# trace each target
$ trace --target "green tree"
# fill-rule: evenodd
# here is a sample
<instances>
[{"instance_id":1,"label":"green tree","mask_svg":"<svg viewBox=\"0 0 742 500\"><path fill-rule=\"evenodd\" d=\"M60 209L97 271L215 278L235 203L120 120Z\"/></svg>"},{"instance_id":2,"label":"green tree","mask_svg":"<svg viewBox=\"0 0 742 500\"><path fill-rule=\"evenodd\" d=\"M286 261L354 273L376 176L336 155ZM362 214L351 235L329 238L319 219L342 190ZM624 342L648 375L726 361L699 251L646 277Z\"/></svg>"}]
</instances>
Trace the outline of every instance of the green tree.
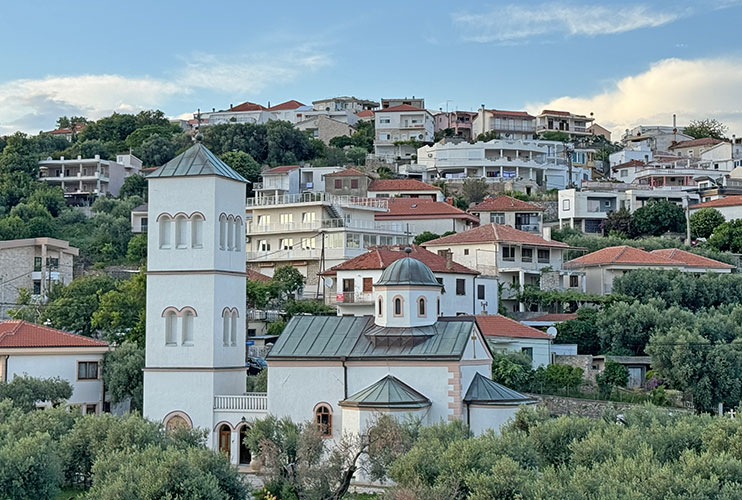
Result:
<instances>
[{"instance_id":1,"label":"green tree","mask_svg":"<svg viewBox=\"0 0 742 500\"><path fill-rule=\"evenodd\" d=\"M486 132L478 134L473 142L488 142L494 140L500 140L500 134L493 130L491 130Z\"/></svg>"},{"instance_id":2,"label":"green tree","mask_svg":"<svg viewBox=\"0 0 742 500\"><path fill-rule=\"evenodd\" d=\"M38 184L32 193L27 197L26 202L33 204L37 204L44 207L52 217L58 217L66 207L66 202L61 187L55 186L51 186L44 184Z\"/></svg>"},{"instance_id":3,"label":"green tree","mask_svg":"<svg viewBox=\"0 0 742 500\"><path fill-rule=\"evenodd\" d=\"M373 145L375 138L375 122L372 120L368 121L359 121L354 126L355 130L350 139L350 145L354 147L362 148L368 153L372 153L374 149Z\"/></svg>"},{"instance_id":4,"label":"green tree","mask_svg":"<svg viewBox=\"0 0 742 500\"><path fill-rule=\"evenodd\" d=\"M462 197L468 205L481 202L489 193L489 188L486 181L480 178L466 178L463 183L461 189Z\"/></svg>"},{"instance_id":5,"label":"green tree","mask_svg":"<svg viewBox=\"0 0 742 500\"><path fill-rule=\"evenodd\" d=\"M697 210L689 218L691 233L692 238L709 238L716 228L725 222L724 216L717 210L713 208L708 207Z\"/></svg>"},{"instance_id":6,"label":"green tree","mask_svg":"<svg viewBox=\"0 0 742 500\"><path fill-rule=\"evenodd\" d=\"M36 323L41 323L41 319L43 314L44 306L40 299L35 298L28 289L22 288L18 290L18 296L16 300L16 307L7 311L8 315L15 320L21 320Z\"/></svg>"},{"instance_id":7,"label":"green tree","mask_svg":"<svg viewBox=\"0 0 742 500\"><path fill-rule=\"evenodd\" d=\"M285 121L273 120L266 123L267 153L267 161L275 165L294 164L300 161L310 159L310 146L309 139L304 133L293 127L291 123Z\"/></svg>"},{"instance_id":8,"label":"green tree","mask_svg":"<svg viewBox=\"0 0 742 500\"><path fill-rule=\"evenodd\" d=\"M261 179L261 166L250 154L242 151L232 151L221 154L219 158L250 182L247 187L247 197L251 197L253 192L253 185Z\"/></svg>"},{"instance_id":9,"label":"green tree","mask_svg":"<svg viewBox=\"0 0 742 500\"><path fill-rule=\"evenodd\" d=\"M55 444L50 435L41 432L0 442L0 495L5 499L29 500L43 498L54 498L59 489L59 485L62 478L60 461L55 451Z\"/></svg>"},{"instance_id":10,"label":"green tree","mask_svg":"<svg viewBox=\"0 0 742 500\"><path fill-rule=\"evenodd\" d=\"M669 201L663 200L658 201L651 201L644 206L636 210L633 215L633 227L636 234L658 236L669 232L684 233L686 223L684 211L681 207Z\"/></svg>"},{"instance_id":11,"label":"green tree","mask_svg":"<svg viewBox=\"0 0 742 500\"><path fill-rule=\"evenodd\" d=\"M738 219L722 223L714 229L713 233L707 240L706 246L717 251L726 251L736 253L742 253L742 219Z\"/></svg>"},{"instance_id":12,"label":"green tree","mask_svg":"<svg viewBox=\"0 0 742 500\"><path fill-rule=\"evenodd\" d=\"M604 234L610 234L619 235L623 237L631 237L633 234L632 214L626 208L622 208L617 211L609 212L601 224Z\"/></svg>"},{"instance_id":13,"label":"green tree","mask_svg":"<svg viewBox=\"0 0 742 500\"><path fill-rule=\"evenodd\" d=\"M582 307L577 312L577 318L560 323L557 327L558 332L554 343L567 344L577 344L578 354L599 354L601 347L600 338L596 324L599 311L592 307Z\"/></svg>"},{"instance_id":14,"label":"green tree","mask_svg":"<svg viewBox=\"0 0 742 500\"><path fill-rule=\"evenodd\" d=\"M175 146L169 139L159 135L152 135L143 141L139 150L139 157L145 166L162 166L176 156L176 151Z\"/></svg>"},{"instance_id":15,"label":"green tree","mask_svg":"<svg viewBox=\"0 0 742 500\"><path fill-rule=\"evenodd\" d=\"M440 237L440 235L433 233L429 231L425 231L415 236L413 243L415 245L420 245L426 242L431 241Z\"/></svg>"},{"instance_id":16,"label":"green tree","mask_svg":"<svg viewBox=\"0 0 742 500\"><path fill-rule=\"evenodd\" d=\"M131 196L136 196L146 200L147 196L148 185L145 176L141 175L131 175L125 179L119 193L119 198L127 198Z\"/></svg>"},{"instance_id":17,"label":"green tree","mask_svg":"<svg viewBox=\"0 0 742 500\"><path fill-rule=\"evenodd\" d=\"M540 136L541 140L557 141L565 143L570 140L569 134L565 132L561 131L547 131L541 133Z\"/></svg>"},{"instance_id":18,"label":"green tree","mask_svg":"<svg viewBox=\"0 0 742 500\"><path fill-rule=\"evenodd\" d=\"M300 271L294 267L289 265L277 267L271 280L274 287L274 296L282 301L285 301L295 296L304 285L304 278Z\"/></svg>"},{"instance_id":19,"label":"green tree","mask_svg":"<svg viewBox=\"0 0 742 500\"><path fill-rule=\"evenodd\" d=\"M710 137L717 139L725 139L725 134L729 128L721 122L715 119L708 118L701 120L693 120L684 128L683 133L692 137L695 139Z\"/></svg>"},{"instance_id":20,"label":"green tree","mask_svg":"<svg viewBox=\"0 0 742 500\"><path fill-rule=\"evenodd\" d=\"M267 392L267 380L268 370L264 369L256 375L248 375L246 378L246 392Z\"/></svg>"},{"instance_id":21,"label":"green tree","mask_svg":"<svg viewBox=\"0 0 742 500\"><path fill-rule=\"evenodd\" d=\"M7 398L11 400L14 406L24 411L30 411L34 409L38 403L49 401L55 406L70 398L72 394L72 387L68 381L60 378L35 378L25 375L23 376L16 376L8 382L0 383L0 400Z\"/></svg>"},{"instance_id":22,"label":"green tree","mask_svg":"<svg viewBox=\"0 0 742 500\"><path fill-rule=\"evenodd\" d=\"M125 140L137 127L137 119L135 115L114 113L109 116L88 124L79 135L79 141L96 140L103 142L114 142L119 141L123 145Z\"/></svg>"},{"instance_id":23,"label":"green tree","mask_svg":"<svg viewBox=\"0 0 742 500\"><path fill-rule=\"evenodd\" d=\"M111 396L111 402L118 403L130 400L130 411L143 411L143 370L145 363L145 355L144 348L132 342L125 342L105 354L103 365L103 378L105 386Z\"/></svg>"},{"instance_id":24,"label":"green tree","mask_svg":"<svg viewBox=\"0 0 742 500\"><path fill-rule=\"evenodd\" d=\"M532 372L532 360L527 356L520 353L494 353L492 365L492 380L515 390L526 390L530 387Z\"/></svg>"},{"instance_id":25,"label":"green tree","mask_svg":"<svg viewBox=\"0 0 742 500\"><path fill-rule=\"evenodd\" d=\"M345 155L348 161L352 163L357 166L361 166L365 164L366 157L368 152L365 148L357 146L351 146L345 150Z\"/></svg>"},{"instance_id":26,"label":"green tree","mask_svg":"<svg viewBox=\"0 0 742 500\"><path fill-rule=\"evenodd\" d=\"M147 234L139 234L132 237L129 241L127 247L126 259L130 262L136 264L142 264L147 258Z\"/></svg>"},{"instance_id":27,"label":"green tree","mask_svg":"<svg viewBox=\"0 0 742 500\"><path fill-rule=\"evenodd\" d=\"M329 315L334 316L337 312L335 307L327 305L323 302L319 300L289 300L285 306L285 317L290 318L298 314L309 314L317 316L324 315Z\"/></svg>"},{"instance_id":28,"label":"green tree","mask_svg":"<svg viewBox=\"0 0 742 500\"><path fill-rule=\"evenodd\" d=\"M94 332L92 316L99 309L101 296L112 290L116 287L116 281L107 276L86 276L75 279L67 285L54 290L45 312L45 317L50 320L53 327L91 337Z\"/></svg>"},{"instance_id":29,"label":"green tree","mask_svg":"<svg viewBox=\"0 0 742 500\"><path fill-rule=\"evenodd\" d=\"M627 367L621 364L611 360L607 360L603 371L596 376L596 381L600 395L606 398L610 396L614 388L623 388L627 385L629 377L629 372Z\"/></svg>"},{"instance_id":30,"label":"green tree","mask_svg":"<svg viewBox=\"0 0 742 500\"><path fill-rule=\"evenodd\" d=\"M143 271L126 280L117 282L114 289L99 294L98 307L92 315L91 322L92 328L102 331L108 340L114 342L119 342L123 340L134 342L143 347L145 338L146 318L146 276Z\"/></svg>"}]
</instances>

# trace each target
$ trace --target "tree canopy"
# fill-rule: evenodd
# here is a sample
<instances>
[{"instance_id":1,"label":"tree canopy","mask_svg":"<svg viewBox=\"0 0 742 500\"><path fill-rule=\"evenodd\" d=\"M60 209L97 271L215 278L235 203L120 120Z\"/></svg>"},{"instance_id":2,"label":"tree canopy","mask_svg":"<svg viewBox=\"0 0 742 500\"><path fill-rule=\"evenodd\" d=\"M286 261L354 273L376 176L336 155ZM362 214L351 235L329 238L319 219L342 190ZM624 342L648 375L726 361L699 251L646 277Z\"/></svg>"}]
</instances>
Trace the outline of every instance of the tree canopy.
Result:
<instances>
[{"instance_id":1,"label":"tree canopy","mask_svg":"<svg viewBox=\"0 0 742 500\"><path fill-rule=\"evenodd\" d=\"M716 119L710 118L700 120L693 120L684 128L683 133L696 139L711 137L717 139L724 139L727 131L728 127Z\"/></svg>"}]
</instances>

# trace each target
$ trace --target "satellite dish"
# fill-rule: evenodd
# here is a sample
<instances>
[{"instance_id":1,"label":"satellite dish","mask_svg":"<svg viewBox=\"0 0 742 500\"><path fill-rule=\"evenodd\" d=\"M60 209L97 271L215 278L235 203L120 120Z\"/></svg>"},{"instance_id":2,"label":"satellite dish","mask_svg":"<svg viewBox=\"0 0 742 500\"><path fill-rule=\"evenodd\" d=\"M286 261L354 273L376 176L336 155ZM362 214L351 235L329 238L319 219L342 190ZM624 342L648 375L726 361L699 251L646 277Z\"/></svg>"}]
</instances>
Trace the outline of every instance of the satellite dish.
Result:
<instances>
[{"instance_id":1,"label":"satellite dish","mask_svg":"<svg viewBox=\"0 0 742 500\"><path fill-rule=\"evenodd\" d=\"M556 337L557 335L557 329L553 326L551 326L547 328L546 333L549 335L553 337Z\"/></svg>"},{"instance_id":2,"label":"satellite dish","mask_svg":"<svg viewBox=\"0 0 742 500\"><path fill-rule=\"evenodd\" d=\"M331 288L333 285L334 284L334 280L333 279L328 277L324 279L324 286L327 288Z\"/></svg>"}]
</instances>

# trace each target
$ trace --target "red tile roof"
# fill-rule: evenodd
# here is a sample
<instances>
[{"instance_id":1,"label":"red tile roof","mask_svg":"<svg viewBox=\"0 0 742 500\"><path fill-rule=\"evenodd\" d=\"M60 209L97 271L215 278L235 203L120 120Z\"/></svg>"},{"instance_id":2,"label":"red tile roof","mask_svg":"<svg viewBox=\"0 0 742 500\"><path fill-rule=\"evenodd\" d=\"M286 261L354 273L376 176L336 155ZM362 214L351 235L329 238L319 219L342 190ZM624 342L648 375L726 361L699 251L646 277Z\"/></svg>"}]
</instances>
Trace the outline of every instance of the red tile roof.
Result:
<instances>
[{"instance_id":1,"label":"red tile roof","mask_svg":"<svg viewBox=\"0 0 742 500\"><path fill-rule=\"evenodd\" d=\"M492 109L488 109L487 111L495 115L508 116L534 119L535 117L524 111L512 111Z\"/></svg>"},{"instance_id":2,"label":"red tile roof","mask_svg":"<svg viewBox=\"0 0 742 500\"><path fill-rule=\"evenodd\" d=\"M569 116L572 114L569 112L564 111L548 110L542 110L541 114L547 114L563 116Z\"/></svg>"},{"instance_id":3,"label":"red tile roof","mask_svg":"<svg viewBox=\"0 0 742 500\"><path fill-rule=\"evenodd\" d=\"M248 280L255 281L266 282L270 281L270 277L259 272L255 271L251 269L247 269L246 271L247 277Z\"/></svg>"},{"instance_id":4,"label":"red tile roof","mask_svg":"<svg viewBox=\"0 0 742 500\"><path fill-rule=\"evenodd\" d=\"M519 230L510 226L491 223L466 231L443 237L424 243L425 246L432 245L442 245L472 243L504 242L509 243L518 243L544 247L571 248L566 244L562 242L551 240L546 240L540 235Z\"/></svg>"},{"instance_id":5,"label":"red tile roof","mask_svg":"<svg viewBox=\"0 0 742 500\"><path fill-rule=\"evenodd\" d=\"M645 251L641 249L628 246L616 246L612 247L607 247L564 263L564 267L584 267L613 264L624 264L642 266L666 266L683 267L683 263L668 258L661 255Z\"/></svg>"},{"instance_id":6,"label":"red tile roof","mask_svg":"<svg viewBox=\"0 0 742 500\"><path fill-rule=\"evenodd\" d=\"M380 109L374 111L375 113L386 112L396 112L417 111L428 111L423 108L418 107L406 104L402 104L396 106Z\"/></svg>"},{"instance_id":7,"label":"red tile roof","mask_svg":"<svg viewBox=\"0 0 742 500\"><path fill-rule=\"evenodd\" d=\"M235 112L236 111L263 111L268 109L261 105L247 101L234 107L230 107L230 109L225 111Z\"/></svg>"},{"instance_id":8,"label":"red tile roof","mask_svg":"<svg viewBox=\"0 0 742 500\"><path fill-rule=\"evenodd\" d=\"M109 343L83 336L70 333L45 326L27 322L15 320L0 322L0 348L67 347L106 347Z\"/></svg>"},{"instance_id":9,"label":"red tile roof","mask_svg":"<svg viewBox=\"0 0 742 500\"><path fill-rule=\"evenodd\" d=\"M732 195L726 197L708 201L692 205L690 205L689 209L694 210L704 208L724 207L737 206L742 205L742 195Z\"/></svg>"},{"instance_id":10,"label":"red tile roof","mask_svg":"<svg viewBox=\"0 0 742 500\"><path fill-rule=\"evenodd\" d=\"M500 315L477 315L475 318L480 331L486 337L505 337L520 338L543 339L551 340L552 337L538 329L525 325L519 322Z\"/></svg>"},{"instance_id":11,"label":"red tile roof","mask_svg":"<svg viewBox=\"0 0 742 500\"><path fill-rule=\"evenodd\" d=\"M469 220L474 223L480 223L478 218L445 202L434 201L428 198L388 198L388 212L374 214L376 220L415 219L438 219L443 218L448 219L452 218Z\"/></svg>"},{"instance_id":12,"label":"red tile roof","mask_svg":"<svg viewBox=\"0 0 742 500\"><path fill-rule=\"evenodd\" d=\"M715 145L721 143L725 141L709 137L705 137L707 138L702 138L683 141L678 142L670 146L669 149L685 148L690 147L702 146L707 145Z\"/></svg>"},{"instance_id":13,"label":"red tile roof","mask_svg":"<svg viewBox=\"0 0 742 500\"><path fill-rule=\"evenodd\" d=\"M631 159L633 160L616 165L612 167L613 170L617 170L623 168L644 166L646 164L645 163L639 160Z\"/></svg>"},{"instance_id":14,"label":"red tile roof","mask_svg":"<svg viewBox=\"0 0 742 500\"><path fill-rule=\"evenodd\" d=\"M535 317L530 318L526 321L551 322L560 322L572 320L577 318L577 313L548 313L543 315Z\"/></svg>"},{"instance_id":15,"label":"red tile roof","mask_svg":"<svg viewBox=\"0 0 742 500\"><path fill-rule=\"evenodd\" d=\"M321 274L326 275L334 275L337 271L348 270L376 270L385 269L393 262L407 256L401 246L378 246L370 249L366 253L337 265ZM419 260L428 266L433 272L442 273L469 274L479 274L478 272L452 261L449 269L446 258L417 245L411 245L410 257Z\"/></svg>"},{"instance_id":16,"label":"red tile roof","mask_svg":"<svg viewBox=\"0 0 742 500\"><path fill-rule=\"evenodd\" d=\"M269 112L270 111L293 110L306 105L296 100L290 100L279 104L268 108Z\"/></svg>"},{"instance_id":17,"label":"red tile roof","mask_svg":"<svg viewBox=\"0 0 742 500\"><path fill-rule=\"evenodd\" d=\"M366 176L367 174L357 169L351 168L346 168L348 169L341 170L333 173L325 174L325 177L334 177L355 176Z\"/></svg>"},{"instance_id":18,"label":"red tile roof","mask_svg":"<svg viewBox=\"0 0 742 500\"><path fill-rule=\"evenodd\" d=\"M299 168L299 165L286 165L284 166L278 166L262 172L262 175L268 174L272 174L286 172Z\"/></svg>"},{"instance_id":19,"label":"red tile roof","mask_svg":"<svg viewBox=\"0 0 742 500\"><path fill-rule=\"evenodd\" d=\"M356 113L356 116L363 118L366 117L373 117L374 115L374 111L370 110L363 110Z\"/></svg>"},{"instance_id":20,"label":"red tile roof","mask_svg":"<svg viewBox=\"0 0 742 500\"><path fill-rule=\"evenodd\" d=\"M370 185L367 191L440 191L440 188L427 184L415 179L376 179Z\"/></svg>"},{"instance_id":21,"label":"red tile roof","mask_svg":"<svg viewBox=\"0 0 742 500\"><path fill-rule=\"evenodd\" d=\"M505 195L501 195L501 196L485 198L482 202L468 209L473 212L482 211L544 211L543 207L530 203Z\"/></svg>"},{"instance_id":22,"label":"red tile roof","mask_svg":"<svg viewBox=\"0 0 742 500\"><path fill-rule=\"evenodd\" d=\"M651 251L650 253L664 257L671 260L678 261L690 267L710 268L721 269L733 269L735 266L729 264L705 257L680 249L659 249Z\"/></svg>"}]
</instances>

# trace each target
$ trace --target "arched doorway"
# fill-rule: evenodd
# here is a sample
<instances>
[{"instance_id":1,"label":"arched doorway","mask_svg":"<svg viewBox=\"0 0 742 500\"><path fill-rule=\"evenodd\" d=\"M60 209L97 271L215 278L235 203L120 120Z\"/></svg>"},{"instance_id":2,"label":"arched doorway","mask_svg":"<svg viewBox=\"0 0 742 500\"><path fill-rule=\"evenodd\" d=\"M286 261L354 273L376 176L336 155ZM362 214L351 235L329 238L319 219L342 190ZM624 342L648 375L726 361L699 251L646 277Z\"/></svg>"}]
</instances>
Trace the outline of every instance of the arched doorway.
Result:
<instances>
[{"instance_id":1,"label":"arched doorway","mask_svg":"<svg viewBox=\"0 0 742 500\"><path fill-rule=\"evenodd\" d=\"M230 457L231 439L231 428L226 424L224 424L219 427L219 441L218 439L219 447L219 451L220 451L226 454L228 458Z\"/></svg>"},{"instance_id":2,"label":"arched doorway","mask_svg":"<svg viewBox=\"0 0 742 500\"><path fill-rule=\"evenodd\" d=\"M239 430L239 452L238 463L242 465L246 465L251 463L251 454L249 449L245 443L245 436L248 430L248 425L242 425Z\"/></svg>"}]
</instances>

